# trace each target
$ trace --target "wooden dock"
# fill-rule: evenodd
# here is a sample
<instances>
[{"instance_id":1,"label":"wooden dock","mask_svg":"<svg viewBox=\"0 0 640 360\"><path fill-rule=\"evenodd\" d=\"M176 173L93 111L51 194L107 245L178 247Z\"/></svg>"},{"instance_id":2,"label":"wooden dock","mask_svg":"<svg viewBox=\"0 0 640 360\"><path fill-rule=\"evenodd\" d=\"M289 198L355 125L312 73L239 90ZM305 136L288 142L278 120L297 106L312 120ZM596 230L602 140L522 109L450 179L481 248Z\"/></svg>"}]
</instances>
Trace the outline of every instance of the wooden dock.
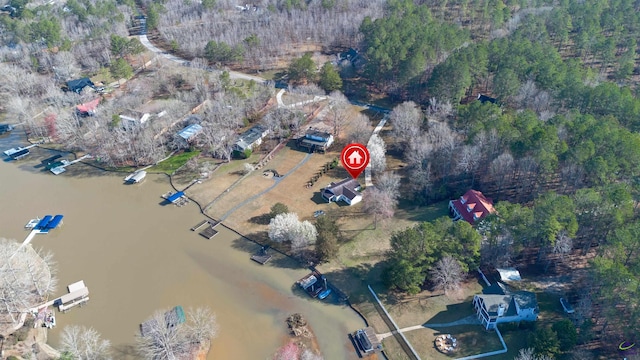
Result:
<instances>
[{"instance_id":1,"label":"wooden dock","mask_svg":"<svg viewBox=\"0 0 640 360\"><path fill-rule=\"evenodd\" d=\"M196 231L203 226L209 222L210 221L206 219L204 220L203 220L194 226L189 230L193 231Z\"/></svg>"},{"instance_id":2,"label":"wooden dock","mask_svg":"<svg viewBox=\"0 0 640 360\"><path fill-rule=\"evenodd\" d=\"M219 232L213 228L219 223L208 220L207 220L204 222L210 224L206 228L199 233L202 236L209 240L210 239L214 237L214 236ZM205 224L200 224L199 228L200 227L204 225Z\"/></svg>"},{"instance_id":3,"label":"wooden dock","mask_svg":"<svg viewBox=\"0 0 640 360\"><path fill-rule=\"evenodd\" d=\"M251 256L250 259L262 265L266 264L266 263L274 256L267 253L269 246L266 246L261 248L257 254Z\"/></svg>"}]
</instances>

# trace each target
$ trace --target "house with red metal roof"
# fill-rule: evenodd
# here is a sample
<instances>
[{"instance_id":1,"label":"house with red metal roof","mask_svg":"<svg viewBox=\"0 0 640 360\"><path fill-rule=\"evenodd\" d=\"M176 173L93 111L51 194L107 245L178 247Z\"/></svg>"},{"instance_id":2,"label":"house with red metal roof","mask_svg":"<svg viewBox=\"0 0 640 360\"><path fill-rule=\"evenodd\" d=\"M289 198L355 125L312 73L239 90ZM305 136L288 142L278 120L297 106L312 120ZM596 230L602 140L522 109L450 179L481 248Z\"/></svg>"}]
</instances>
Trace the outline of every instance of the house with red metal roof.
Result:
<instances>
[{"instance_id":1,"label":"house with red metal roof","mask_svg":"<svg viewBox=\"0 0 640 360\"><path fill-rule=\"evenodd\" d=\"M455 221L462 219L473 225L473 224L488 215L495 212L492 200L486 197L479 191L474 190L470 190L458 199L449 201L449 209Z\"/></svg>"}]
</instances>

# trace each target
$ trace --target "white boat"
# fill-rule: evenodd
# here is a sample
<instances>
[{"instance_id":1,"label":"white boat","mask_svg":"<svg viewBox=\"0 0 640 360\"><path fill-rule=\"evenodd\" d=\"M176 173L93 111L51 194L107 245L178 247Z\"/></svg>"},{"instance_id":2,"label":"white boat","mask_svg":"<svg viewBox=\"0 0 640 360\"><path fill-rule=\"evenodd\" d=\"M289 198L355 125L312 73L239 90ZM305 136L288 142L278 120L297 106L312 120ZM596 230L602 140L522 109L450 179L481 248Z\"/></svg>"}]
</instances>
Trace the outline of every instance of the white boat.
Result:
<instances>
[{"instance_id":1,"label":"white boat","mask_svg":"<svg viewBox=\"0 0 640 360\"><path fill-rule=\"evenodd\" d=\"M37 218L29 220L29 221L25 226L26 229L31 229L35 228L35 226L39 223L41 219L38 216Z\"/></svg>"},{"instance_id":2,"label":"white boat","mask_svg":"<svg viewBox=\"0 0 640 360\"><path fill-rule=\"evenodd\" d=\"M43 326L50 329L56 326L56 322L55 315L53 311L46 313L43 323Z\"/></svg>"}]
</instances>

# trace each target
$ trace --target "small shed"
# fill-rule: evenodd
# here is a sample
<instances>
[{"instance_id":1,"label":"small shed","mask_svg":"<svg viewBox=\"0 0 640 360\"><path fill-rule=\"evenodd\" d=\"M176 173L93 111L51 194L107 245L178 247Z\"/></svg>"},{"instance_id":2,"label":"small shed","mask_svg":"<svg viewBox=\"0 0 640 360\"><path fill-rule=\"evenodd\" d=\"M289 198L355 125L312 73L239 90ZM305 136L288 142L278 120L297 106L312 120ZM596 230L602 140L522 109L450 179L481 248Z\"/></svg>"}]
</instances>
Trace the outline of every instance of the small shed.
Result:
<instances>
[{"instance_id":1,"label":"small shed","mask_svg":"<svg viewBox=\"0 0 640 360\"><path fill-rule=\"evenodd\" d=\"M498 272L500 276L500 280L503 281L521 281L522 279L520 274L518 270L514 268L504 268L502 269L496 269Z\"/></svg>"}]
</instances>

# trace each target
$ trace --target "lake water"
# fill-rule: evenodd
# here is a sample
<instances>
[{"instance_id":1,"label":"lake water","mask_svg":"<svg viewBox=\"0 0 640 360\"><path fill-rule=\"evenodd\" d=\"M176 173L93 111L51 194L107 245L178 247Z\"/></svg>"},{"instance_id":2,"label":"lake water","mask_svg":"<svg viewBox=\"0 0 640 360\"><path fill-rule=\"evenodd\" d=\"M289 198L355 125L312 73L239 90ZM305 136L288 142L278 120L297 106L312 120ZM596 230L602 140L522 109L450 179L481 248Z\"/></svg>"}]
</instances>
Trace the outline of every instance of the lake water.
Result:
<instances>
[{"instance_id":1,"label":"lake water","mask_svg":"<svg viewBox=\"0 0 640 360\"><path fill-rule=\"evenodd\" d=\"M66 293L66 286L82 279L90 290L90 300L87 305L57 316L57 327L49 332L49 343L57 348L60 333L65 325L76 324L93 327L113 343L115 359L134 359L131 349L140 324L156 310L181 305L185 307L209 306L216 314L220 328L219 335L214 341L208 359L268 359L288 337L285 321L288 315L298 312L305 316L318 338L325 359L357 359L348 337L348 333L364 326L363 321L347 307L322 303L299 293L294 286L295 281L309 272L283 259L263 267L249 260L249 256L258 247L221 226L215 238L207 240L189 229L204 218L193 203L183 207L161 205L160 195L171 190L166 177L151 175L141 184L127 186L122 183L123 174L105 173L81 164L72 165L66 173L56 176L35 167L43 159L56 153L36 148L28 158L17 162L0 161L0 236L21 241L27 236L24 226L29 219L48 214L64 214L64 225L46 235L37 235L32 242L34 247L54 252L60 283L56 296ZM17 133L0 139L0 151L23 144Z\"/></svg>"}]
</instances>

